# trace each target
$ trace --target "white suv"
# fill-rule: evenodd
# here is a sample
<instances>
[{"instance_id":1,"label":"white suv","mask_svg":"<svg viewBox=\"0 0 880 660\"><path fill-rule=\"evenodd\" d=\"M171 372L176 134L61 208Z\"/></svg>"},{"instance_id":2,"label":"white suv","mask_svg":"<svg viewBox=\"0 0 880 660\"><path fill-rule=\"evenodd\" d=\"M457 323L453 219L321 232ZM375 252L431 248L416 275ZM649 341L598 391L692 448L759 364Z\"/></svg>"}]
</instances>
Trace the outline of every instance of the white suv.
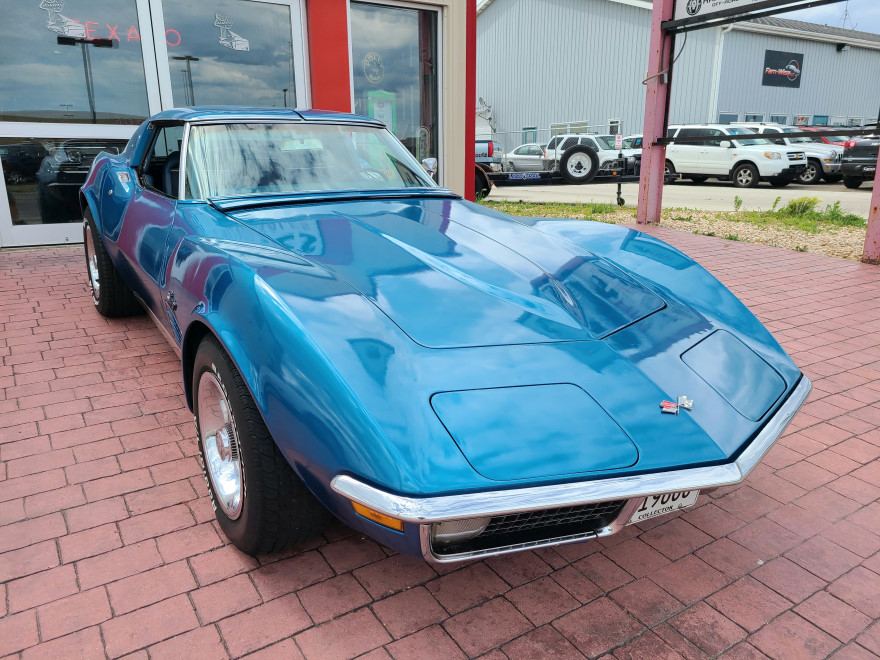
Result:
<instances>
[{"instance_id":1,"label":"white suv","mask_svg":"<svg viewBox=\"0 0 880 660\"><path fill-rule=\"evenodd\" d=\"M619 150L614 149L614 136L573 134L556 135L550 140L545 150L544 169L554 170L558 167L555 163L561 160L564 153L571 147L579 144L587 146L597 153L599 164L598 173L602 174L619 167ZM623 150L624 157L629 157L640 152L631 150Z\"/></svg>"},{"instance_id":2,"label":"white suv","mask_svg":"<svg viewBox=\"0 0 880 660\"><path fill-rule=\"evenodd\" d=\"M760 181L767 181L775 187L786 186L806 170L807 160L805 152L774 145L769 139L756 137L754 132L748 129L730 125L690 125L670 128L668 134L670 138L711 137L718 139L700 143L672 143L666 147L666 174L679 174L700 183L711 177L723 180L732 180L736 187L747 188L757 186Z\"/></svg>"},{"instance_id":3,"label":"white suv","mask_svg":"<svg viewBox=\"0 0 880 660\"><path fill-rule=\"evenodd\" d=\"M737 124L762 135L778 146L786 146L804 150L807 157L807 166L805 172L797 177L797 182L806 185L817 184L823 178L830 183L834 183L842 179L840 172L843 147L822 142L816 138L804 137L789 137L785 134L804 132L802 128L770 124L747 123L749 124Z\"/></svg>"}]
</instances>

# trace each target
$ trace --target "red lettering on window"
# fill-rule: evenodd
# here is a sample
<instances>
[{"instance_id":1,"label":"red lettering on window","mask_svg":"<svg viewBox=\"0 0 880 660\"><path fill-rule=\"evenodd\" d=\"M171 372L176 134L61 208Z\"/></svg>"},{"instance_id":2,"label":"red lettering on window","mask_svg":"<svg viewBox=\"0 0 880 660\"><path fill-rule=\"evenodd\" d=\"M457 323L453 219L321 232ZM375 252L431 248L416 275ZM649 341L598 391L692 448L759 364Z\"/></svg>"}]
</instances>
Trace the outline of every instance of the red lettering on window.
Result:
<instances>
[{"instance_id":1,"label":"red lettering on window","mask_svg":"<svg viewBox=\"0 0 880 660\"><path fill-rule=\"evenodd\" d=\"M121 41L118 36L116 30L117 32L118 24L112 27L108 25L110 24L106 24L110 34L109 39L112 39L111 40L115 38L117 41Z\"/></svg>"},{"instance_id":2,"label":"red lettering on window","mask_svg":"<svg viewBox=\"0 0 880 660\"><path fill-rule=\"evenodd\" d=\"M90 40L96 38L94 35L95 30L89 27L91 25L97 25L100 23L96 22L86 21L85 26L86 24L86 39Z\"/></svg>"},{"instance_id":3,"label":"red lettering on window","mask_svg":"<svg viewBox=\"0 0 880 660\"><path fill-rule=\"evenodd\" d=\"M140 40L140 36L136 27L132 25L129 30L128 35L127 41L130 41L134 39Z\"/></svg>"},{"instance_id":4,"label":"red lettering on window","mask_svg":"<svg viewBox=\"0 0 880 660\"><path fill-rule=\"evenodd\" d=\"M181 41L181 36L179 32L173 29L167 29L165 33L166 39L166 45L173 47L180 45ZM176 37L176 42L172 43L169 39L169 33L173 33Z\"/></svg>"}]
</instances>

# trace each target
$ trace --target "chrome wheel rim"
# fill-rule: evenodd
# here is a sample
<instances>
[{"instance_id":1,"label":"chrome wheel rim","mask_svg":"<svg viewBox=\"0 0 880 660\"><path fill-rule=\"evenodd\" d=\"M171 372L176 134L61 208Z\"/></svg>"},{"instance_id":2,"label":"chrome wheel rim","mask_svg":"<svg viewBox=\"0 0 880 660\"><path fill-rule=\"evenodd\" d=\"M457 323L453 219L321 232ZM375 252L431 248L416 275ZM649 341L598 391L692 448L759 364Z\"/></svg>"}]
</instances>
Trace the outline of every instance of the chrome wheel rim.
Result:
<instances>
[{"instance_id":1,"label":"chrome wheel rim","mask_svg":"<svg viewBox=\"0 0 880 660\"><path fill-rule=\"evenodd\" d=\"M205 466L214 491L217 502L227 517L234 520L240 516L242 505L243 482L239 446L228 400L219 381L212 372L206 371L199 379L198 395L199 432L205 459Z\"/></svg>"},{"instance_id":2,"label":"chrome wheel rim","mask_svg":"<svg viewBox=\"0 0 880 660\"><path fill-rule=\"evenodd\" d=\"M737 174L737 179L740 184L744 186L748 186L752 182L753 178L752 174L750 170L744 168L740 170Z\"/></svg>"},{"instance_id":3,"label":"chrome wheel rim","mask_svg":"<svg viewBox=\"0 0 880 660\"><path fill-rule=\"evenodd\" d=\"M90 227L86 223L85 228L85 245L87 265L90 286L93 299L96 304L99 298L100 290L100 279L98 267L97 256L95 248L93 233Z\"/></svg>"},{"instance_id":4,"label":"chrome wheel rim","mask_svg":"<svg viewBox=\"0 0 880 660\"><path fill-rule=\"evenodd\" d=\"M589 171L591 163L589 158L586 154L580 153L575 153L569 159L567 165L568 172L573 175L578 176L584 175L585 173Z\"/></svg>"},{"instance_id":5,"label":"chrome wheel rim","mask_svg":"<svg viewBox=\"0 0 880 660\"><path fill-rule=\"evenodd\" d=\"M817 176L817 171L815 165L809 164L801 177L802 181L811 181Z\"/></svg>"}]
</instances>

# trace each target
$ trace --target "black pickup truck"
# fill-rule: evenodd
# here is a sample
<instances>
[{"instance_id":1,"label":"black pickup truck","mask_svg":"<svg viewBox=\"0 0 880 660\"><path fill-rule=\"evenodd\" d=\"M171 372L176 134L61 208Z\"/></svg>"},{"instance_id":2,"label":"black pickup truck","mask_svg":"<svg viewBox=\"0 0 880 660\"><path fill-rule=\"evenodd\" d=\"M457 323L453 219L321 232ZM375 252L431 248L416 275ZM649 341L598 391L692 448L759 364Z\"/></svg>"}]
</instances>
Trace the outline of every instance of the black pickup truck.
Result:
<instances>
[{"instance_id":1,"label":"black pickup truck","mask_svg":"<svg viewBox=\"0 0 880 660\"><path fill-rule=\"evenodd\" d=\"M868 136L868 138L846 141L840 171L843 176L844 185L848 188L853 189L859 188L863 181L875 179L878 158L878 149L880 149L880 136Z\"/></svg>"}]
</instances>

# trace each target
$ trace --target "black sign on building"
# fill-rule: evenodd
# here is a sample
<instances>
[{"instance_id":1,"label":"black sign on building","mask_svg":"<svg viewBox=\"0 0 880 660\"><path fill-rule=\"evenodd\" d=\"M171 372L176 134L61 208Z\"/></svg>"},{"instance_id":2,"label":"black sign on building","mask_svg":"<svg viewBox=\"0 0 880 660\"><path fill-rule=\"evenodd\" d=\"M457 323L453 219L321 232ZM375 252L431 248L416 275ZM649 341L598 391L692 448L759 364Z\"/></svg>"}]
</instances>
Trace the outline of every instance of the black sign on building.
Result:
<instances>
[{"instance_id":1,"label":"black sign on building","mask_svg":"<svg viewBox=\"0 0 880 660\"><path fill-rule=\"evenodd\" d=\"M804 54L776 51L766 49L762 85L767 86L794 88L799 88L803 70Z\"/></svg>"}]
</instances>

